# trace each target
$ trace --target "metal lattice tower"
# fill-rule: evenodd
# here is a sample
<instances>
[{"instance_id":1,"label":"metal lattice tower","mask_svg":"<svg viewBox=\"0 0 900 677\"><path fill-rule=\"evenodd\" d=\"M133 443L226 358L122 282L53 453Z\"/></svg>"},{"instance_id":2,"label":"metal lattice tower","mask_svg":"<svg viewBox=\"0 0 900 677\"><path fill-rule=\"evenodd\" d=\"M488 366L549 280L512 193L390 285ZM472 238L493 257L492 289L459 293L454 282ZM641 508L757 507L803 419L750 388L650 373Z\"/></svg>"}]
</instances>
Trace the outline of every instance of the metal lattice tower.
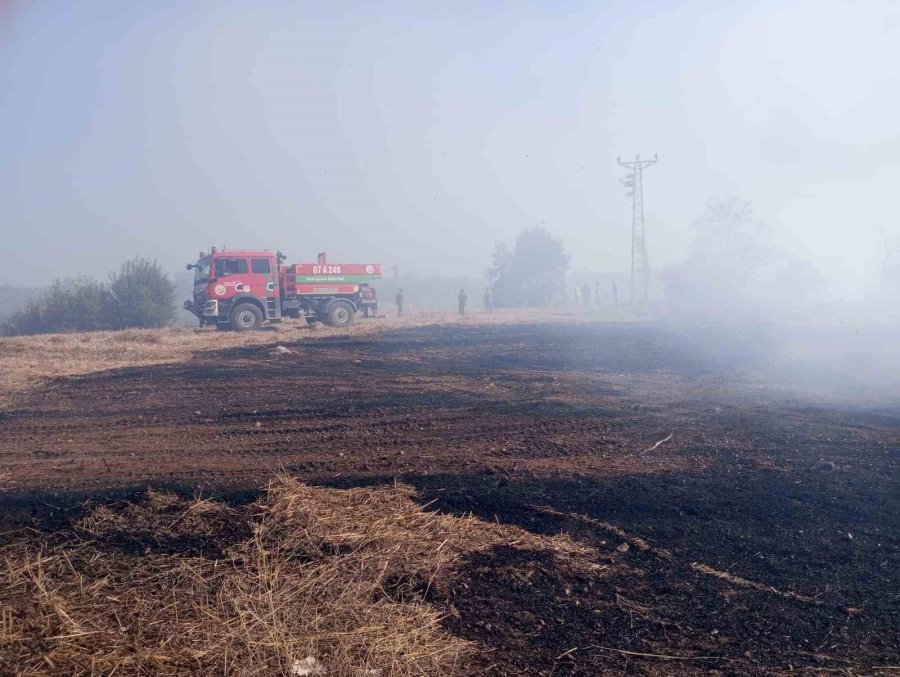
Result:
<instances>
[{"instance_id":1,"label":"metal lattice tower","mask_svg":"<svg viewBox=\"0 0 900 677\"><path fill-rule=\"evenodd\" d=\"M652 160L641 160L639 155L631 162L623 162L619 156L617 163L631 171L622 182L629 190L626 194L632 198L632 241L631 264L631 305L635 304L637 297L636 289L642 296L642 301L645 306L648 301L648 295L650 274L643 201L643 182L642 173L644 169L654 164L659 160L656 154Z\"/></svg>"}]
</instances>

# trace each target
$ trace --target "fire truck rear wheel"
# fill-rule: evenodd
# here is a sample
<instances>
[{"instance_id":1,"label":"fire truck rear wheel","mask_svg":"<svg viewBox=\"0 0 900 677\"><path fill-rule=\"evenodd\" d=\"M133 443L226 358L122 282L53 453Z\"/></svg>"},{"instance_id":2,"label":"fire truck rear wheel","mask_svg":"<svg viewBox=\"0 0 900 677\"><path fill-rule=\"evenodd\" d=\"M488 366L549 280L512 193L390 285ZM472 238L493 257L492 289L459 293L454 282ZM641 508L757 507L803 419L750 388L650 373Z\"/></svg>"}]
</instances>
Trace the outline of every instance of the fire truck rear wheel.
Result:
<instances>
[{"instance_id":1,"label":"fire truck rear wheel","mask_svg":"<svg viewBox=\"0 0 900 677\"><path fill-rule=\"evenodd\" d=\"M243 303L235 307L231 316L231 322L233 329L239 332L260 329L263 322L263 316L258 307L250 303Z\"/></svg>"},{"instance_id":2,"label":"fire truck rear wheel","mask_svg":"<svg viewBox=\"0 0 900 677\"><path fill-rule=\"evenodd\" d=\"M342 327L351 325L354 320L354 308L347 302L340 301L332 304L328 312L329 325L335 327Z\"/></svg>"}]
</instances>

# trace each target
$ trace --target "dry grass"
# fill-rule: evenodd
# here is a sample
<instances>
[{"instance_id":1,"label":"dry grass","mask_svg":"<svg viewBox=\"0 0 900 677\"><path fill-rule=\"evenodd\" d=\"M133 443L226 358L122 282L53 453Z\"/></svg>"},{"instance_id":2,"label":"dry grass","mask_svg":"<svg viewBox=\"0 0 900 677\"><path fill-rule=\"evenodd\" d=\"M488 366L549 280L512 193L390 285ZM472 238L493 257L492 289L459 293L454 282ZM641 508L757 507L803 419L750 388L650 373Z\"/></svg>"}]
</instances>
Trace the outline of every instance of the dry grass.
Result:
<instances>
[{"instance_id":1,"label":"dry grass","mask_svg":"<svg viewBox=\"0 0 900 677\"><path fill-rule=\"evenodd\" d=\"M310 655L328 669L328 675L447 675L461 672L474 646L449 634L440 624L441 612L427 601L426 590L449 579L463 556L502 544L551 551L561 561L588 567L591 551L563 537L538 537L517 528L425 511L413 501L412 490L403 486L341 490L311 487L280 477L257 504L238 509L209 500L185 501L168 494L149 492L141 503L97 507L69 532L39 538L27 533L0 551L4 563L0 578L0 602L4 603L0 665L13 674L103 675L163 675L194 674L288 675Z\"/></svg>"},{"instance_id":2,"label":"dry grass","mask_svg":"<svg viewBox=\"0 0 900 677\"><path fill-rule=\"evenodd\" d=\"M333 329L322 326L311 329L303 322L286 322L258 332L238 333L175 327L157 330L136 330L31 336L0 339L0 410L14 406L21 396L58 377L83 375L116 368L186 361L198 353L228 347L272 344L338 334L362 335L429 325L467 325L533 322L574 322L598 316L573 312L543 310L539 311L500 311L494 314L474 313L463 318L451 313L426 313L367 321L360 320L348 329Z\"/></svg>"}]
</instances>

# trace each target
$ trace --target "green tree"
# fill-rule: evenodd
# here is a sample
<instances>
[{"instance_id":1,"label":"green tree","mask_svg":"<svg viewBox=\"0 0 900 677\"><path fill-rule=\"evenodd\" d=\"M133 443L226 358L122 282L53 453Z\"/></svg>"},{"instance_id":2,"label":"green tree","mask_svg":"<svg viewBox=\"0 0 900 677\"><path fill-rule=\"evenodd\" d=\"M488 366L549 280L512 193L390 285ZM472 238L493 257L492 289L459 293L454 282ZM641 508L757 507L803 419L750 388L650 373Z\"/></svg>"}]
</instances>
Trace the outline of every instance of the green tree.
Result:
<instances>
[{"instance_id":1,"label":"green tree","mask_svg":"<svg viewBox=\"0 0 900 677\"><path fill-rule=\"evenodd\" d=\"M103 285L95 280L84 277L70 281L56 280L36 296L28 299L20 308L9 317L3 328L3 333L9 335L31 335L35 334L85 331L108 328L108 295Z\"/></svg>"},{"instance_id":2,"label":"green tree","mask_svg":"<svg viewBox=\"0 0 900 677\"><path fill-rule=\"evenodd\" d=\"M125 262L118 271L112 274L108 285L86 277L69 280L57 280L38 294L26 300L23 305L6 320L2 327L2 333L8 335L21 335L102 330L135 327L161 327L171 322L175 312L175 289L170 279L157 262L137 257Z\"/></svg>"},{"instance_id":3,"label":"green tree","mask_svg":"<svg viewBox=\"0 0 900 677\"><path fill-rule=\"evenodd\" d=\"M161 327L171 323L175 313L175 287L168 275L157 262L140 257L135 257L125 262L118 271L111 274L108 289L110 300L111 320L114 328L140 327L147 328Z\"/></svg>"},{"instance_id":4,"label":"green tree","mask_svg":"<svg viewBox=\"0 0 900 677\"><path fill-rule=\"evenodd\" d=\"M487 276L494 289L495 304L499 307L532 307L549 305L563 297L565 276L569 266L570 258L562 242L543 227L538 226L521 230L511 250L505 243L497 243L493 254L491 267L487 270Z\"/></svg>"}]
</instances>

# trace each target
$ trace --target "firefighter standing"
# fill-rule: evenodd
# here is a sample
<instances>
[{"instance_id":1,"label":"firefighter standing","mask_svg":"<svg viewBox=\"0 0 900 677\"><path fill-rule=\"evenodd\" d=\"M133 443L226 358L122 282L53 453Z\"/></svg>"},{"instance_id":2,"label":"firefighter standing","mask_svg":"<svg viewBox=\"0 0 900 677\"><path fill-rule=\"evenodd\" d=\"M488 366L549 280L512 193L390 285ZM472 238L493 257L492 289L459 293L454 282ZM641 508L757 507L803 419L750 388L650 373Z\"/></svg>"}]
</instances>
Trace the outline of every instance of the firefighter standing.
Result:
<instances>
[{"instance_id":1,"label":"firefighter standing","mask_svg":"<svg viewBox=\"0 0 900 677\"><path fill-rule=\"evenodd\" d=\"M484 310L488 313L493 313L494 308L494 304L493 291L491 287L486 287L485 289L483 303L484 301Z\"/></svg>"},{"instance_id":2,"label":"firefighter standing","mask_svg":"<svg viewBox=\"0 0 900 677\"><path fill-rule=\"evenodd\" d=\"M404 296L402 288L398 290L395 299L396 304L397 308L397 316L399 317L403 315Z\"/></svg>"},{"instance_id":3,"label":"firefighter standing","mask_svg":"<svg viewBox=\"0 0 900 677\"><path fill-rule=\"evenodd\" d=\"M467 299L467 295L464 289L460 289L458 297L459 311L460 316L464 316L465 312Z\"/></svg>"}]
</instances>

